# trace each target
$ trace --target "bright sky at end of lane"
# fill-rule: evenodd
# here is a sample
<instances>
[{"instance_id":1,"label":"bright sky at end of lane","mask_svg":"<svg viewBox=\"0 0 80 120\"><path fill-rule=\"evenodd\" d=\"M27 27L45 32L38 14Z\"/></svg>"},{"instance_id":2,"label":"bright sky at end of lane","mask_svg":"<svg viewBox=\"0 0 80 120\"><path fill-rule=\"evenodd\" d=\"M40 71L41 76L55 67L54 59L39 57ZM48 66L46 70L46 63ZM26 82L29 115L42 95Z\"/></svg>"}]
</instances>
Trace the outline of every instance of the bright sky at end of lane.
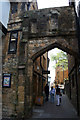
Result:
<instances>
[{"instance_id":1,"label":"bright sky at end of lane","mask_svg":"<svg viewBox=\"0 0 80 120\"><path fill-rule=\"evenodd\" d=\"M53 7L58 7L65 6L69 6L69 0L37 0L38 4L38 9L46 8Z\"/></svg>"}]
</instances>

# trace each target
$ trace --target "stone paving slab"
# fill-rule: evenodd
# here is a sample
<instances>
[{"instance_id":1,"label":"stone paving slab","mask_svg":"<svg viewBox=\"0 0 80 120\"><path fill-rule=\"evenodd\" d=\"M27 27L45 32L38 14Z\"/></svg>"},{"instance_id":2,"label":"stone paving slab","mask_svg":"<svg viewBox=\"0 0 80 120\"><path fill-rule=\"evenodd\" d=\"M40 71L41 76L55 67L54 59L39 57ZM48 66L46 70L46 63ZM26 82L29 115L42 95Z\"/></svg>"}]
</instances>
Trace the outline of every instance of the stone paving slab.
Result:
<instances>
[{"instance_id":1,"label":"stone paving slab","mask_svg":"<svg viewBox=\"0 0 80 120\"><path fill-rule=\"evenodd\" d=\"M45 105L42 106L35 106L33 110L33 114L32 118L70 118L79 119L77 115L77 113L73 106L70 102L67 96L65 95L63 95L62 98L62 102L60 106L56 106L57 101L56 100L56 96L55 99L54 103L50 103L50 101L43 104Z\"/></svg>"}]
</instances>

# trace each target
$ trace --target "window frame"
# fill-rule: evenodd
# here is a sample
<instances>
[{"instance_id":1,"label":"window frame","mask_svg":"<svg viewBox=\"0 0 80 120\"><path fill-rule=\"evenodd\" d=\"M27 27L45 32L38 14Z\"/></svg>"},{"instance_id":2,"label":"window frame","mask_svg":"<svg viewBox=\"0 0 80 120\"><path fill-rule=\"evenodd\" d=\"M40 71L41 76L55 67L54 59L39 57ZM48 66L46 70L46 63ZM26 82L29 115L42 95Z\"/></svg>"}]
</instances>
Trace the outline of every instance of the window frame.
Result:
<instances>
[{"instance_id":1,"label":"window frame","mask_svg":"<svg viewBox=\"0 0 80 120\"><path fill-rule=\"evenodd\" d=\"M25 11L25 8L26 2L23 2L21 5L21 9L20 7L21 11Z\"/></svg>"},{"instance_id":2,"label":"window frame","mask_svg":"<svg viewBox=\"0 0 80 120\"><path fill-rule=\"evenodd\" d=\"M8 54L16 54L17 48L18 35L18 31L11 31L10 36L9 45L8 50ZM15 41L11 41L12 34L13 34L17 33L17 36L15 42L16 46L15 51L10 51L10 44Z\"/></svg>"},{"instance_id":3,"label":"window frame","mask_svg":"<svg viewBox=\"0 0 80 120\"><path fill-rule=\"evenodd\" d=\"M18 3L16 2L17 3L12 3L11 13L13 14L17 13L18 9ZM15 5L16 5L16 6L15 7Z\"/></svg>"}]
</instances>

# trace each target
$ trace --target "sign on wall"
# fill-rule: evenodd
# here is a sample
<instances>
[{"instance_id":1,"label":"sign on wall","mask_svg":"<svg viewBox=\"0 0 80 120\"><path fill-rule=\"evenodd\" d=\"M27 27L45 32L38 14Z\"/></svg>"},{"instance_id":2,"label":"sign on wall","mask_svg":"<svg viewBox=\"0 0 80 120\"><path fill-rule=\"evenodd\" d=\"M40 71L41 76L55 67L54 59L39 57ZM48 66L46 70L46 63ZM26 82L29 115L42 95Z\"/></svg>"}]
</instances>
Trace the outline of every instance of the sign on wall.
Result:
<instances>
[{"instance_id":1,"label":"sign on wall","mask_svg":"<svg viewBox=\"0 0 80 120\"><path fill-rule=\"evenodd\" d=\"M3 74L2 87L6 87L10 88L11 86L11 74Z\"/></svg>"}]
</instances>

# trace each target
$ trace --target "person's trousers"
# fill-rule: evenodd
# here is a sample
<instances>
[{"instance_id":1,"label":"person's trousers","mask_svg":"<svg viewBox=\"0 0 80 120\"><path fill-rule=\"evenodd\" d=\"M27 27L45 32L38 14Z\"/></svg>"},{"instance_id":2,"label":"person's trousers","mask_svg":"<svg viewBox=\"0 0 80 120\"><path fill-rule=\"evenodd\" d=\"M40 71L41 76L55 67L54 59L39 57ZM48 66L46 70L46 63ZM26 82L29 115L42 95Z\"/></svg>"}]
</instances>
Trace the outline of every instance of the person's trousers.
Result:
<instances>
[{"instance_id":1,"label":"person's trousers","mask_svg":"<svg viewBox=\"0 0 80 120\"><path fill-rule=\"evenodd\" d=\"M46 95L46 101L48 101L48 96L50 95Z\"/></svg>"},{"instance_id":2,"label":"person's trousers","mask_svg":"<svg viewBox=\"0 0 80 120\"><path fill-rule=\"evenodd\" d=\"M54 95L50 95L50 100L53 104L54 100Z\"/></svg>"},{"instance_id":3,"label":"person's trousers","mask_svg":"<svg viewBox=\"0 0 80 120\"><path fill-rule=\"evenodd\" d=\"M57 95L57 105L60 105L60 102L59 95Z\"/></svg>"}]
</instances>

